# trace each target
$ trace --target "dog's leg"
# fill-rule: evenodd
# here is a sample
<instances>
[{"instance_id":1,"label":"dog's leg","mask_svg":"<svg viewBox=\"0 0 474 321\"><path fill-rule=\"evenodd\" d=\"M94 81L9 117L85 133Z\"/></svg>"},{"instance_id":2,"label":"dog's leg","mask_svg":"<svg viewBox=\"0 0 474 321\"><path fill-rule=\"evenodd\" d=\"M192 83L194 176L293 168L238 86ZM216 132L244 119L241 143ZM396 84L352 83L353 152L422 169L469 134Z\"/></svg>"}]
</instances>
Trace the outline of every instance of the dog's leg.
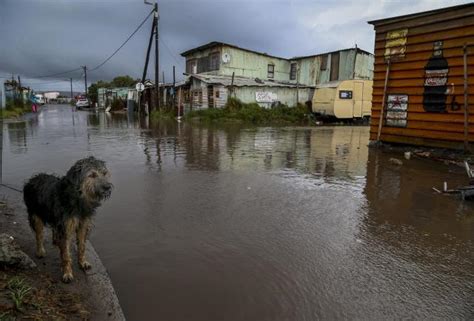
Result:
<instances>
[{"instance_id":1,"label":"dog's leg","mask_svg":"<svg viewBox=\"0 0 474 321\"><path fill-rule=\"evenodd\" d=\"M35 233L36 241L36 253L37 257L41 258L45 256L45 251L43 243L44 229L44 224L38 216L34 215L32 216L31 217L31 226L32 226Z\"/></svg>"},{"instance_id":2,"label":"dog's leg","mask_svg":"<svg viewBox=\"0 0 474 321\"><path fill-rule=\"evenodd\" d=\"M86 261L85 255L85 251L87 235L89 231L90 225L90 220L86 218L79 221L76 233L77 233L77 240L78 258L78 262L81 269L86 270L90 269L91 267L90 263Z\"/></svg>"},{"instance_id":3,"label":"dog's leg","mask_svg":"<svg viewBox=\"0 0 474 321\"><path fill-rule=\"evenodd\" d=\"M62 278L63 282L68 283L72 281L73 279L72 267L72 263L70 251L70 242L74 232L76 228L77 223L75 219L71 218L66 221L65 224L63 233L62 233L59 241L59 245L61 256L63 274Z\"/></svg>"}]
</instances>

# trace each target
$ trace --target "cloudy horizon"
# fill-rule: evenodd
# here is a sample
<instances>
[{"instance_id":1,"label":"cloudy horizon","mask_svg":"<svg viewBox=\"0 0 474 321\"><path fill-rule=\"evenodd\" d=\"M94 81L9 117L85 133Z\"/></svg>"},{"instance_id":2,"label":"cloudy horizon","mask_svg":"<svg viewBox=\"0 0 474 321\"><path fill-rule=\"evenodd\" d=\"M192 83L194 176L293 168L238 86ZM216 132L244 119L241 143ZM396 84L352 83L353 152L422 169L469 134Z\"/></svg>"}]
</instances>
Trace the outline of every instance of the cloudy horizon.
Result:
<instances>
[{"instance_id":1,"label":"cloudy horizon","mask_svg":"<svg viewBox=\"0 0 474 321\"><path fill-rule=\"evenodd\" d=\"M373 53L374 30L366 21L456 5L471 2L466 0L440 0L328 1L293 0L286 1L254 0L206 0L202 1L180 0L159 0L160 22L160 77L164 70L166 82L172 80L172 65L176 66L177 80L183 79L184 58L180 56L181 52L211 41L221 41L242 47L283 57L303 56L357 46ZM3 42L0 52L0 80L20 75L24 84L38 91L49 90L69 90L69 78L73 78L74 91L84 90L84 81L81 70L56 77L40 78L36 76L54 74L86 65L89 69L99 64L120 46L152 9L141 0L104 0L98 1L84 0L0 0L0 30ZM122 50L97 71L88 73L88 84L100 80L109 80L119 75L129 75L135 78L141 78L151 23L150 18ZM153 60L149 67L148 78L153 79Z\"/></svg>"}]
</instances>

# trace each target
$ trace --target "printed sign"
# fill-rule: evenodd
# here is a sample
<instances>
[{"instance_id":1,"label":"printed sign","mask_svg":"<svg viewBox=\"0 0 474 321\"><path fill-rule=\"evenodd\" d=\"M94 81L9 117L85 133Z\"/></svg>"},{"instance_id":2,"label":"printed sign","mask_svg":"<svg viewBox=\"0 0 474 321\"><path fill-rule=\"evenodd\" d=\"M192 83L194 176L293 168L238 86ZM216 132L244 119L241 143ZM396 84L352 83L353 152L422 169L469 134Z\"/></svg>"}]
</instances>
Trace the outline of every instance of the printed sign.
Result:
<instances>
[{"instance_id":1,"label":"printed sign","mask_svg":"<svg viewBox=\"0 0 474 321\"><path fill-rule=\"evenodd\" d=\"M391 94L387 96L387 105L386 122L386 126L399 127L407 127L407 119L408 95L402 94Z\"/></svg>"},{"instance_id":2,"label":"printed sign","mask_svg":"<svg viewBox=\"0 0 474 321\"><path fill-rule=\"evenodd\" d=\"M279 100L276 93L268 92L256 92L256 101L262 103L271 103Z\"/></svg>"},{"instance_id":3,"label":"printed sign","mask_svg":"<svg viewBox=\"0 0 474 321\"><path fill-rule=\"evenodd\" d=\"M391 31L387 32L386 36L385 51L385 58L388 59L397 58L401 58L405 57L408 29L401 29L399 30Z\"/></svg>"},{"instance_id":4,"label":"printed sign","mask_svg":"<svg viewBox=\"0 0 474 321\"><path fill-rule=\"evenodd\" d=\"M351 91L346 90L342 90L340 91L339 92L339 98L342 99L352 99L352 96L353 92Z\"/></svg>"}]
</instances>

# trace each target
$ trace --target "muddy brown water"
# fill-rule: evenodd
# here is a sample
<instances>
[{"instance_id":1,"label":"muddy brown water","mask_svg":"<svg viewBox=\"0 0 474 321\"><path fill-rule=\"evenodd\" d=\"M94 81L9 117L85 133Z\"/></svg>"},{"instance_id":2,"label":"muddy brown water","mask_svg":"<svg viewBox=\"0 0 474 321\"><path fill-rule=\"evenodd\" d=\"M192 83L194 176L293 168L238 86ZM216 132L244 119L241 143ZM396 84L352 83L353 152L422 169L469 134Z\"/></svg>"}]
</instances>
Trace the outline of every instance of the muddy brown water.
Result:
<instances>
[{"instance_id":1,"label":"muddy brown water","mask_svg":"<svg viewBox=\"0 0 474 321\"><path fill-rule=\"evenodd\" d=\"M3 182L18 186L32 174L41 171L64 173L74 161L90 154L107 161L115 188L111 199L98 211L91 239L109 272L128 320L236 320L433 319L474 319L474 205L453 197L438 195L430 189L447 180L450 186L463 185L467 180L462 169L424 160L405 161L402 167L391 165L388 158L400 156L367 149L369 127L323 127L315 128L283 127L201 126L173 121L152 123L144 119L138 121L122 115L88 112L72 112L68 106L50 106L25 121L6 123L3 129Z\"/></svg>"}]
</instances>

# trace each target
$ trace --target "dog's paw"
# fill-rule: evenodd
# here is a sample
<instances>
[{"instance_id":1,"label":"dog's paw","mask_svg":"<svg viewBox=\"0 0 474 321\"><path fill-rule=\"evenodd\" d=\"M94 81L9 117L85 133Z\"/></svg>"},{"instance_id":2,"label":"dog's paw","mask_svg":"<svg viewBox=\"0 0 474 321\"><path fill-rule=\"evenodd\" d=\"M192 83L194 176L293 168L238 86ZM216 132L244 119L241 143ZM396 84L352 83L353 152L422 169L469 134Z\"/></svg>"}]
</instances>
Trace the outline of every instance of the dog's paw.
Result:
<instances>
[{"instance_id":1,"label":"dog's paw","mask_svg":"<svg viewBox=\"0 0 474 321\"><path fill-rule=\"evenodd\" d=\"M72 274L73 273L64 273L62 277L62 281L65 283L70 283L74 278Z\"/></svg>"},{"instance_id":2,"label":"dog's paw","mask_svg":"<svg viewBox=\"0 0 474 321\"><path fill-rule=\"evenodd\" d=\"M39 258L41 258L45 257L46 253L45 249L43 248L44 249L40 249L36 251L36 256Z\"/></svg>"},{"instance_id":3,"label":"dog's paw","mask_svg":"<svg viewBox=\"0 0 474 321\"><path fill-rule=\"evenodd\" d=\"M85 271L89 270L92 267L90 263L86 261L81 262L79 264L81 269Z\"/></svg>"}]
</instances>

